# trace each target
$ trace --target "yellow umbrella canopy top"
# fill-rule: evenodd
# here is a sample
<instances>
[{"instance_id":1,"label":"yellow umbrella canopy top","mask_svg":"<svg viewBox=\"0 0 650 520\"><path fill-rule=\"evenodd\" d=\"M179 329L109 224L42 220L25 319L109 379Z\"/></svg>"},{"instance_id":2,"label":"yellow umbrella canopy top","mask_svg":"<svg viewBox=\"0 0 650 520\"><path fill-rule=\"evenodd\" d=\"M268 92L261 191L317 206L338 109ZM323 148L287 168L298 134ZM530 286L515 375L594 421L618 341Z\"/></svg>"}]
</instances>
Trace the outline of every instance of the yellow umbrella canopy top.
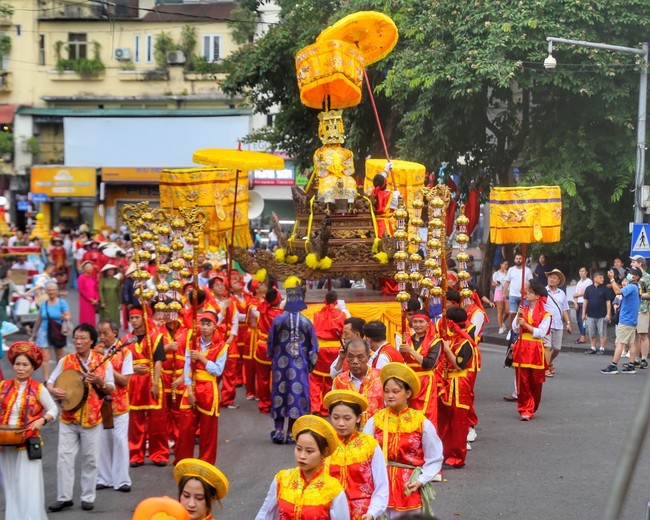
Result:
<instances>
[{"instance_id":1,"label":"yellow umbrella canopy top","mask_svg":"<svg viewBox=\"0 0 650 520\"><path fill-rule=\"evenodd\" d=\"M366 66L381 60L389 54L395 46L398 40L398 30L393 20L383 13L372 11L362 11L348 15L322 31L316 41L321 42L325 40L341 40L356 45L363 54Z\"/></svg>"},{"instance_id":2,"label":"yellow umbrella canopy top","mask_svg":"<svg viewBox=\"0 0 650 520\"><path fill-rule=\"evenodd\" d=\"M402 172L406 174L424 173L426 171L426 167L419 163L396 159L391 159L392 170L395 172ZM367 168L370 168L374 170L378 170L377 173L381 171L385 168L387 161L386 159L367 159L365 163Z\"/></svg>"},{"instance_id":3,"label":"yellow umbrella canopy top","mask_svg":"<svg viewBox=\"0 0 650 520\"><path fill-rule=\"evenodd\" d=\"M193 162L199 164L221 168L244 170L268 169L277 170L284 168L284 160L280 157L268 153L229 149L210 149L197 150L193 155Z\"/></svg>"}]
</instances>

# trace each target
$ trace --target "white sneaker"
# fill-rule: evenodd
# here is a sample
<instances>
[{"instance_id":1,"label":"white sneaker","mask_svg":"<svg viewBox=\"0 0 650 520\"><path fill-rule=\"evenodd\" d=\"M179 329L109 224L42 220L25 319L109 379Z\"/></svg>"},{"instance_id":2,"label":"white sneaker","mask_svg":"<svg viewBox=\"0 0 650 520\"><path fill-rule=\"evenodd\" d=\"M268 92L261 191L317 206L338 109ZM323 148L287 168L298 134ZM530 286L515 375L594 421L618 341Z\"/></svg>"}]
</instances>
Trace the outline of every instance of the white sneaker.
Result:
<instances>
[{"instance_id":1,"label":"white sneaker","mask_svg":"<svg viewBox=\"0 0 650 520\"><path fill-rule=\"evenodd\" d=\"M466 446L467 451L471 451L472 448L470 443L468 442L467 441Z\"/></svg>"},{"instance_id":2,"label":"white sneaker","mask_svg":"<svg viewBox=\"0 0 650 520\"><path fill-rule=\"evenodd\" d=\"M471 428L470 426L467 438L467 441L470 443L475 441L477 437L477 435L475 430L472 426Z\"/></svg>"},{"instance_id":3,"label":"white sneaker","mask_svg":"<svg viewBox=\"0 0 650 520\"><path fill-rule=\"evenodd\" d=\"M630 354L628 350L627 352L623 353L621 357L628 358L630 357Z\"/></svg>"},{"instance_id":4,"label":"white sneaker","mask_svg":"<svg viewBox=\"0 0 650 520\"><path fill-rule=\"evenodd\" d=\"M505 326L502 325L499 329L499 334L505 334L506 330Z\"/></svg>"}]
</instances>

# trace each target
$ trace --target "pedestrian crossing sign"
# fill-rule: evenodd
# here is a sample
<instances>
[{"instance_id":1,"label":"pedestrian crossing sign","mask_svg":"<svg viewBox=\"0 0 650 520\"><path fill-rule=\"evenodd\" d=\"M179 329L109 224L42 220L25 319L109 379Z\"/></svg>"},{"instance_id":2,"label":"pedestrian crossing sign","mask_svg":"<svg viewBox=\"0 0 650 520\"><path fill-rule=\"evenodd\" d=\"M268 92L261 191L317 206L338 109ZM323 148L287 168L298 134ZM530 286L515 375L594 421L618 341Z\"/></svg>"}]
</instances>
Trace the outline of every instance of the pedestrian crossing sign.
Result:
<instances>
[{"instance_id":1,"label":"pedestrian crossing sign","mask_svg":"<svg viewBox=\"0 0 650 520\"><path fill-rule=\"evenodd\" d=\"M630 256L640 255L646 258L650 258L650 224L634 224L632 235Z\"/></svg>"}]
</instances>

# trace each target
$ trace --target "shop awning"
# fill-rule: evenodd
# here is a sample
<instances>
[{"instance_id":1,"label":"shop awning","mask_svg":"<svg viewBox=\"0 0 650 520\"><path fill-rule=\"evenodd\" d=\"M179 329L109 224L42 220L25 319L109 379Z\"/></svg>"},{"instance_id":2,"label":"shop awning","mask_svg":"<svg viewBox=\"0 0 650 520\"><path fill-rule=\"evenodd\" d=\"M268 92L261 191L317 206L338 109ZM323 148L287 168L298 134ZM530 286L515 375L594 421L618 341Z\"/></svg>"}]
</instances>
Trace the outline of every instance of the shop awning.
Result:
<instances>
[{"instance_id":1,"label":"shop awning","mask_svg":"<svg viewBox=\"0 0 650 520\"><path fill-rule=\"evenodd\" d=\"M7 104L0 104L0 124L13 124L14 116L17 109L19 105Z\"/></svg>"}]
</instances>

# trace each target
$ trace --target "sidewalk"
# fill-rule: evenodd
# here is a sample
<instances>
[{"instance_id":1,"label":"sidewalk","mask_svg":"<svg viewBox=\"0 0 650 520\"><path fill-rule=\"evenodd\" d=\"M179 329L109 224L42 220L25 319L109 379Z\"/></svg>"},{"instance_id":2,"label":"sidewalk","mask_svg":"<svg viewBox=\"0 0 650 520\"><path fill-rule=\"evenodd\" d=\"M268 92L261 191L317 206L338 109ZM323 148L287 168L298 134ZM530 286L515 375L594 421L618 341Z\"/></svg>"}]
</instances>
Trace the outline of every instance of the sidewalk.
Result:
<instances>
[{"instance_id":1,"label":"sidewalk","mask_svg":"<svg viewBox=\"0 0 650 520\"><path fill-rule=\"evenodd\" d=\"M490 308L485 308L490 321L485 327L482 339L482 343L507 346L506 334L498 334L498 328L497 313L496 309ZM578 344L574 343L580 338L577 322L575 320L575 313L572 309L570 313L572 329L572 335L565 330L563 335L562 348L563 351L584 352L590 348L588 335L585 344ZM614 348L615 326L611 323L607 328L607 335L606 354L612 354ZM598 348L600 344L598 340L596 344Z\"/></svg>"}]
</instances>

